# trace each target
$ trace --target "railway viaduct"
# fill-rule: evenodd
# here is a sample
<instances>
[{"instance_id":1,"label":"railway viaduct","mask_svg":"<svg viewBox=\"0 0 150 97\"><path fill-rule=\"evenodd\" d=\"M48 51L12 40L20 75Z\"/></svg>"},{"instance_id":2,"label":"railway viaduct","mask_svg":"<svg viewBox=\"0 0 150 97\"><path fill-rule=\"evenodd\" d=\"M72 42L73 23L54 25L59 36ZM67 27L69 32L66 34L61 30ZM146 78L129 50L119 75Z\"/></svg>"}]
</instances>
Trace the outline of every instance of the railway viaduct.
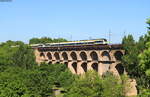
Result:
<instances>
[{"instance_id":1,"label":"railway viaduct","mask_svg":"<svg viewBox=\"0 0 150 97\"><path fill-rule=\"evenodd\" d=\"M42 47L34 48L36 57L36 62L40 64L40 63L45 62L49 64L52 64L59 63L67 65L67 66L73 74L79 74L77 75L83 74L89 70L93 70L97 71L100 75L102 75L108 71L109 71L118 76L121 74L125 73L124 68L121 63L121 57L123 56L124 52L122 48L122 45L118 44L114 44L112 45L88 45L76 46L78 45L70 46L63 46L53 47Z\"/></svg>"}]
</instances>

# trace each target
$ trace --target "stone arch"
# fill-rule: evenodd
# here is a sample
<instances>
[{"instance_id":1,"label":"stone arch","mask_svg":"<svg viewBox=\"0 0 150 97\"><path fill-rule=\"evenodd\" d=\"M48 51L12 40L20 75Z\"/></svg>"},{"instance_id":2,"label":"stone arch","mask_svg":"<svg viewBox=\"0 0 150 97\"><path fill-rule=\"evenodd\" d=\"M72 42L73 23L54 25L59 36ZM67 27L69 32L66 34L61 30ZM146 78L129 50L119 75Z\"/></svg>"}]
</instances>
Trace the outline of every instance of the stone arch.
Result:
<instances>
[{"instance_id":1,"label":"stone arch","mask_svg":"<svg viewBox=\"0 0 150 97\"><path fill-rule=\"evenodd\" d=\"M87 59L87 54L85 52L81 52L80 55L81 59L84 61L88 60Z\"/></svg>"},{"instance_id":2,"label":"stone arch","mask_svg":"<svg viewBox=\"0 0 150 97\"><path fill-rule=\"evenodd\" d=\"M111 59L110 55L108 51L103 51L101 55L104 62L105 61L110 61Z\"/></svg>"},{"instance_id":3,"label":"stone arch","mask_svg":"<svg viewBox=\"0 0 150 97\"><path fill-rule=\"evenodd\" d=\"M48 64L52 64L51 60L50 62L49 60Z\"/></svg>"},{"instance_id":4,"label":"stone arch","mask_svg":"<svg viewBox=\"0 0 150 97\"><path fill-rule=\"evenodd\" d=\"M82 69L83 67L84 72L87 72L87 62L86 64L85 62L81 64Z\"/></svg>"},{"instance_id":5,"label":"stone arch","mask_svg":"<svg viewBox=\"0 0 150 97\"><path fill-rule=\"evenodd\" d=\"M117 51L114 53L115 59L120 61L122 59L123 53L121 51Z\"/></svg>"},{"instance_id":6,"label":"stone arch","mask_svg":"<svg viewBox=\"0 0 150 97\"><path fill-rule=\"evenodd\" d=\"M44 57L45 59L45 55L42 51L40 54L40 57Z\"/></svg>"},{"instance_id":7,"label":"stone arch","mask_svg":"<svg viewBox=\"0 0 150 97\"><path fill-rule=\"evenodd\" d=\"M52 60L52 56L50 52L48 52L47 55L48 59L51 60Z\"/></svg>"},{"instance_id":8,"label":"stone arch","mask_svg":"<svg viewBox=\"0 0 150 97\"><path fill-rule=\"evenodd\" d=\"M75 63L72 63L72 67L73 67L75 73L77 73L77 62L73 62Z\"/></svg>"},{"instance_id":9,"label":"stone arch","mask_svg":"<svg viewBox=\"0 0 150 97\"><path fill-rule=\"evenodd\" d=\"M98 61L98 54L94 51L93 50L90 54L91 59L95 61Z\"/></svg>"},{"instance_id":10,"label":"stone arch","mask_svg":"<svg viewBox=\"0 0 150 97\"><path fill-rule=\"evenodd\" d=\"M115 67L117 70L120 76L121 75L124 73L124 68L122 64L120 63L115 66Z\"/></svg>"},{"instance_id":11,"label":"stone arch","mask_svg":"<svg viewBox=\"0 0 150 97\"><path fill-rule=\"evenodd\" d=\"M98 63L93 63L91 66L93 69L94 70L98 72Z\"/></svg>"},{"instance_id":12,"label":"stone arch","mask_svg":"<svg viewBox=\"0 0 150 97\"><path fill-rule=\"evenodd\" d=\"M62 55L63 60L68 60L68 56L66 52L63 52Z\"/></svg>"},{"instance_id":13,"label":"stone arch","mask_svg":"<svg viewBox=\"0 0 150 97\"><path fill-rule=\"evenodd\" d=\"M54 56L56 60L60 60L60 57L58 52L56 52L55 51Z\"/></svg>"},{"instance_id":14,"label":"stone arch","mask_svg":"<svg viewBox=\"0 0 150 97\"><path fill-rule=\"evenodd\" d=\"M60 62L56 62L56 64L60 64Z\"/></svg>"},{"instance_id":15,"label":"stone arch","mask_svg":"<svg viewBox=\"0 0 150 97\"><path fill-rule=\"evenodd\" d=\"M70 57L71 55L72 60L77 60L77 54L75 52L71 52Z\"/></svg>"}]
</instances>

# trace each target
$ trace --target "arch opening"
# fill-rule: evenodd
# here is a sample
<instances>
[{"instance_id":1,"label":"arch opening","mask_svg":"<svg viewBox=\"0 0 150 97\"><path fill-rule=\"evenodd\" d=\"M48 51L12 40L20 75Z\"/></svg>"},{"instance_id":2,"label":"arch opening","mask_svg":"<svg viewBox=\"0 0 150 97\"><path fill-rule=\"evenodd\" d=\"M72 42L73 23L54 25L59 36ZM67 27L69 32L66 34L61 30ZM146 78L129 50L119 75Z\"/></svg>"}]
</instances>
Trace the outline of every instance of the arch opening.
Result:
<instances>
[{"instance_id":1,"label":"arch opening","mask_svg":"<svg viewBox=\"0 0 150 97\"><path fill-rule=\"evenodd\" d=\"M81 66L83 68L84 72L87 72L87 63L82 63Z\"/></svg>"},{"instance_id":2,"label":"arch opening","mask_svg":"<svg viewBox=\"0 0 150 97\"><path fill-rule=\"evenodd\" d=\"M75 61L72 65L72 66L74 70L76 74L77 72L77 63Z\"/></svg>"},{"instance_id":3,"label":"arch opening","mask_svg":"<svg viewBox=\"0 0 150 97\"><path fill-rule=\"evenodd\" d=\"M72 52L71 55L72 60L77 60L77 56L75 52Z\"/></svg>"},{"instance_id":4,"label":"arch opening","mask_svg":"<svg viewBox=\"0 0 150 97\"><path fill-rule=\"evenodd\" d=\"M48 52L47 55L48 59L51 60L52 60L52 56L50 52Z\"/></svg>"},{"instance_id":5,"label":"arch opening","mask_svg":"<svg viewBox=\"0 0 150 97\"><path fill-rule=\"evenodd\" d=\"M50 62L49 60L48 64L52 64L51 60Z\"/></svg>"},{"instance_id":6,"label":"arch opening","mask_svg":"<svg viewBox=\"0 0 150 97\"><path fill-rule=\"evenodd\" d=\"M90 53L91 59L97 61L98 61L98 56L96 52L94 51Z\"/></svg>"},{"instance_id":7,"label":"arch opening","mask_svg":"<svg viewBox=\"0 0 150 97\"><path fill-rule=\"evenodd\" d=\"M45 59L45 55L42 51L42 53L40 53L40 57L44 57Z\"/></svg>"},{"instance_id":8,"label":"arch opening","mask_svg":"<svg viewBox=\"0 0 150 97\"><path fill-rule=\"evenodd\" d=\"M121 64L117 64L115 67L117 70L119 74L120 75L124 74L124 68L122 64L120 63Z\"/></svg>"},{"instance_id":9,"label":"arch opening","mask_svg":"<svg viewBox=\"0 0 150 97\"><path fill-rule=\"evenodd\" d=\"M62 54L63 60L68 60L68 56L66 52L63 52Z\"/></svg>"},{"instance_id":10,"label":"arch opening","mask_svg":"<svg viewBox=\"0 0 150 97\"><path fill-rule=\"evenodd\" d=\"M60 64L60 62L56 62L56 64Z\"/></svg>"},{"instance_id":11,"label":"arch opening","mask_svg":"<svg viewBox=\"0 0 150 97\"><path fill-rule=\"evenodd\" d=\"M93 63L92 66L93 70L97 71L98 73L98 63Z\"/></svg>"},{"instance_id":12,"label":"arch opening","mask_svg":"<svg viewBox=\"0 0 150 97\"><path fill-rule=\"evenodd\" d=\"M110 61L111 59L111 58L108 52L107 51L103 51L102 54L103 61Z\"/></svg>"},{"instance_id":13,"label":"arch opening","mask_svg":"<svg viewBox=\"0 0 150 97\"><path fill-rule=\"evenodd\" d=\"M116 51L114 55L116 60L120 60L119 61L122 59L123 53L120 51Z\"/></svg>"},{"instance_id":14,"label":"arch opening","mask_svg":"<svg viewBox=\"0 0 150 97\"><path fill-rule=\"evenodd\" d=\"M87 56L85 52L81 52L80 55L81 59L84 61L88 60L87 59Z\"/></svg>"},{"instance_id":15,"label":"arch opening","mask_svg":"<svg viewBox=\"0 0 150 97\"><path fill-rule=\"evenodd\" d=\"M58 52L56 52L55 51L54 56L56 60L60 60L60 57Z\"/></svg>"}]
</instances>

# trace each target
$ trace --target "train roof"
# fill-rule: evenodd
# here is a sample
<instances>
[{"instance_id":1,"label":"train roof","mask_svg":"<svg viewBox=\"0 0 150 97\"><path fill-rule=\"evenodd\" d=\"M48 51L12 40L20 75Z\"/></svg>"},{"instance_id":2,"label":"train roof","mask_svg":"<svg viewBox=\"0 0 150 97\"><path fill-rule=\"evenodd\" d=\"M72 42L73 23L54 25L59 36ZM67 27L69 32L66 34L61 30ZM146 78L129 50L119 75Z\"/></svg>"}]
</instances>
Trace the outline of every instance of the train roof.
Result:
<instances>
[{"instance_id":1,"label":"train roof","mask_svg":"<svg viewBox=\"0 0 150 97\"><path fill-rule=\"evenodd\" d=\"M92 42L100 40L99 41L105 40L103 41L108 41L104 38L99 38L101 39L96 39L84 40L71 41L62 42L56 43L44 43L48 45L49 44L58 44L71 43L77 43L81 42L79 43L84 42ZM37 44L31 44L31 46L33 46L44 45L41 43Z\"/></svg>"}]
</instances>

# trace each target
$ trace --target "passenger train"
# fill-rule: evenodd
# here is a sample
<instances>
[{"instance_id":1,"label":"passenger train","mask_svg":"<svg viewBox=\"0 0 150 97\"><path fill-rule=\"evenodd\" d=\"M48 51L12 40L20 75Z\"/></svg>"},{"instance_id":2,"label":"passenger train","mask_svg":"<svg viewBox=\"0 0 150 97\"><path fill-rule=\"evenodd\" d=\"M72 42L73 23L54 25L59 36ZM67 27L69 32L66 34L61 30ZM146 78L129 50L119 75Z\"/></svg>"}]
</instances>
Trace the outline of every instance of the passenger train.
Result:
<instances>
[{"instance_id":1,"label":"passenger train","mask_svg":"<svg viewBox=\"0 0 150 97\"><path fill-rule=\"evenodd\" d=\"M32 44L29 46L34 47L53 47L66 46L73 46L86 45L94 45L98 44L103 45L101 44L105 45L108 44L107 40L103 38L101 39L97 39L87 40L73 41L64 42L56 43L52 43L38 44Z\"/></svg>"}]
</instances>

